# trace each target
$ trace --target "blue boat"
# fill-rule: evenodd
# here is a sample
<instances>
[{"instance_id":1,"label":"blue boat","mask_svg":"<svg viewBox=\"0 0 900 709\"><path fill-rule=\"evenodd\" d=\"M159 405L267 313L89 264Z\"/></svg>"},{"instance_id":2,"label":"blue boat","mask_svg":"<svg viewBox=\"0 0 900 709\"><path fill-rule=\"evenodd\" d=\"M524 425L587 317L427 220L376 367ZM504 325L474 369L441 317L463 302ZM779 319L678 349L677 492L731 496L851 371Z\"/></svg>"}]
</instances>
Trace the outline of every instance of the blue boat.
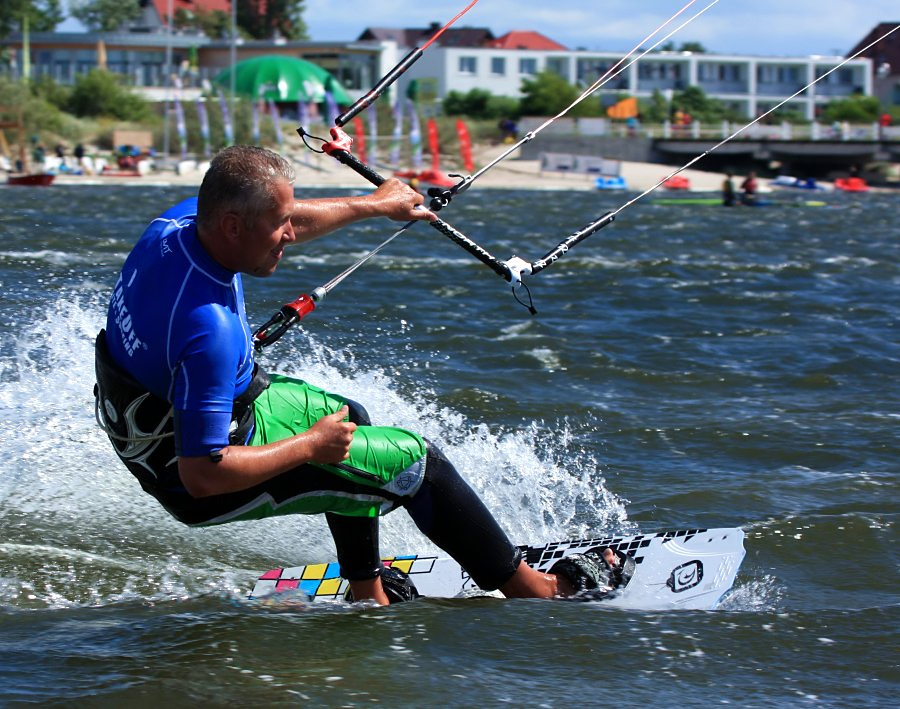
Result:
<instances>
[{"instance_id":1,"label":"blue boat","mask_svg":"<svg viewBox=\"0 0 900 709\"><path fill-rule=\"evenodd\" d=\"M595 183L596 188L602 190L627 190L627 184L623 177L619 176L600 176L596 178Z\"/></svg>"}]
</instances>

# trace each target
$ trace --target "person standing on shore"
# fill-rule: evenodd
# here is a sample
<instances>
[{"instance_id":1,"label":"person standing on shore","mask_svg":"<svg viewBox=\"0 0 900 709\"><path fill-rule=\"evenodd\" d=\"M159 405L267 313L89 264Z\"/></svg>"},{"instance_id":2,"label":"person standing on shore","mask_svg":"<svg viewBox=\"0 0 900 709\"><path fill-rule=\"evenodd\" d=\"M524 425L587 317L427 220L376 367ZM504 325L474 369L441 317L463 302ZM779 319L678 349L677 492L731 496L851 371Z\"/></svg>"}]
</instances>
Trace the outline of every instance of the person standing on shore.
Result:
<instances>
[{"instance_id":1,"label":"person standing on shore","mask_svg":"<svg viewBox=\"0 0 900 709\"><path fill-rule=\"evenodd\" d=\"M471 488L435 444L405 429L372 425L365 409L354 401L294 378L264 372L254 361L251 331L245 314L241 273L264 278L274 273L288 245L315 239L358 220L383 216L400 221L437 218L421 206L425 198L398 180L388 180L367 196L295 200L293 170L288 162L269 150L238 145L221 151L212 161L196 197L169 209L150 224L125 262L111 296L106 327L96 340L97 412L118 455L143 488L179 521L195 527L288 514L325 514L336 545L341 574L349 580L354 600L370 599L382 604L409 598L406 580L380 563L377 517L403 506L420 530L461 564L483 591L499 589L508 597L553 597L602 587L606 562L599 554L575 555L545 574L530 567Z\"/></svg>"},{"instance_id":2,"label":"person standing on shore","mask_svg":"<svg viewBox=\"0 0 900 709\"><path fill-rule=\"evenodd\" d=\"M742 204L751 206L755 204L757 199L757 192L758 186L755 172L751 170L743 181L741 185L742 194L741 197Z\"/></svg>"},{"instance_id":3,"label":"person standing on shore","mask_svg":"<svg viewBox=\"0 0 900 709\"><path fill-rule=\"evenodd\" d=\"M722 202L723 206L734 206L736 202L736 194L733 179L733 172L728 171L722 185Z\"/></svg>"}]
</instances>

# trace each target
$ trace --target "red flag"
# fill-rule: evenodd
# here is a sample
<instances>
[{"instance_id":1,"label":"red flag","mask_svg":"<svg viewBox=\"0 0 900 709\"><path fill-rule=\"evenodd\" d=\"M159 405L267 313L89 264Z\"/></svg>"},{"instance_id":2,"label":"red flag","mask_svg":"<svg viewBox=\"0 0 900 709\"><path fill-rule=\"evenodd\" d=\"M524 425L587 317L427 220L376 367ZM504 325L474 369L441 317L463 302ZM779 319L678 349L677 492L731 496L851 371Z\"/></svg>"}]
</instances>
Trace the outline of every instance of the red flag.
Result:
<instances>
[{"instance_id":1,"label":"red flag","mask_svg":"<svg viewBox=\"0 0 900 709\"><path fill-rule=\"evenodd\" d=\"M439 140L436 122L433 118L429 118L427 122L427 128L429 148L432 156L432 171L436 173L439 172L440 155L439 152Z\"/></svg>"},{"instance_id":2,"label":"red flag","mask_svg":"<svg viewBox=\"0 0 900 709\"><path fill-rule=\"evenodd\" d=\"M465 123L461 119L456 121L456 127L464 169L468 172L474 171L475 167L472 158L472 149L470 137Z\"/></svg>"},{"instance_id":3,"label":"red flag","mask_svg":"<svg viewBox=\"0 0 900 709\"><path fill-rule=\"evenodd\" d=\"M353 119L354 133L355 133L354 137L356 145L356 151L359 158L363 163L367 162L366 157L366 144L364 127L361 119L358 116Z\"/></svg>"}]
</instances>

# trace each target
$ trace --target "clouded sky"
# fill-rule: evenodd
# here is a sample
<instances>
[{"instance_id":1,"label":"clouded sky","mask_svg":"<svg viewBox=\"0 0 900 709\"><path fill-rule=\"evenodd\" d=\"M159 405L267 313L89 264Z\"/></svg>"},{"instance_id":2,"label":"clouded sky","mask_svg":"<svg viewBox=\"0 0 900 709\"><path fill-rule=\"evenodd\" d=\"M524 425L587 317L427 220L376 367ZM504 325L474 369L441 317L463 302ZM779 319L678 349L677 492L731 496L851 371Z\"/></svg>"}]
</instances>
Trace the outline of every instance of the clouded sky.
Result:
<instances>
[{"instance_id":1,"label":"clouded sky","mask_svg":"<svg viewBox=\"0 0 900 709\"><path fill-rule=\"evenodd\" d=\"M685 41L700 42L709 52L768 55L845 54L879 22L900 23L900 2L893 0L721 0L671 38L677 45ZM480 0L455 26L486 27L498 36L512 30L535 30L570 48L613 51L628 51L686 4L689 0ZM313 40L337 40L357 37L366 27L424 27L433 22L446 23L468 4L468 0L307 0L305 17ZM713 1L698 0L680 16L682 22Z\"/></svg>"}]
</instances>

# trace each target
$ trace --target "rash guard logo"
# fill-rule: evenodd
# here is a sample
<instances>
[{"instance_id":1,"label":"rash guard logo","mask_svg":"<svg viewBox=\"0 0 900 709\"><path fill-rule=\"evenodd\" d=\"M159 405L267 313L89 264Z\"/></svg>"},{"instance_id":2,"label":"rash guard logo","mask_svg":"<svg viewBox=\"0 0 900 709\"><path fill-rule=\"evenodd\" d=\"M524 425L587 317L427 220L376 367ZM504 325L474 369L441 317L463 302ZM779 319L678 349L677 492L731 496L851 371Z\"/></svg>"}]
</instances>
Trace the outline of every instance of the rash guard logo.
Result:
<instances>
[{"instance_id":1,"label":"rash guard logo","mask_svg":"<svg viewBox=\"0 0 900 709\"><path fill-rule=\"evenodd\" d=\"M703 564L698 560L694 560L683 564L674 568L665 584L675 593L679 593L694 587L700 584L703 578Z\"/></svg>"},{"instance_id":2,"label":"rash guard logo","mask_svg":"<svg viewBox=\"0 0 900 709\"><path fill-rule=\"evenodd\" d=\"M140 347L147 348L136 334L131 316L125 302L125 288L121 274L115 287L111 303L115 322L118 327L121 341L124 348L129 357L133 356L135 351ZM128 285L130 286L136 274L135 270Z\"/></svg>"}]
</instances>

